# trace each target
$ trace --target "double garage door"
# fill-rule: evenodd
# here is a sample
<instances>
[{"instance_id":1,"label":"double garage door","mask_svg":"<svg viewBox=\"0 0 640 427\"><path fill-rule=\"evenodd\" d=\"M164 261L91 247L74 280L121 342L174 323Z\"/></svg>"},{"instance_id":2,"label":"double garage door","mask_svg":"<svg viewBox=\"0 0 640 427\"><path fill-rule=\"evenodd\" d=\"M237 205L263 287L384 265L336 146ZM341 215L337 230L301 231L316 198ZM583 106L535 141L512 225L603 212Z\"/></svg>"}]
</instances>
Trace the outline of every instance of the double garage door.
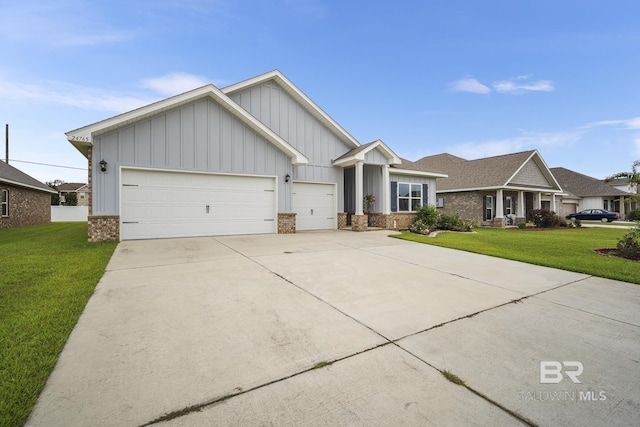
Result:
<instances>
[{"instance_id":1,"label":"double garage door","mask_svg":"<svg viewBox=\"0 0 640 427\"><path fill-rule=\"evenodd\" d=\"M277 233L276 177L203 174L146 170L123 169L121 180L121 240L224 235Z\"/></svg>"}]
</instances>

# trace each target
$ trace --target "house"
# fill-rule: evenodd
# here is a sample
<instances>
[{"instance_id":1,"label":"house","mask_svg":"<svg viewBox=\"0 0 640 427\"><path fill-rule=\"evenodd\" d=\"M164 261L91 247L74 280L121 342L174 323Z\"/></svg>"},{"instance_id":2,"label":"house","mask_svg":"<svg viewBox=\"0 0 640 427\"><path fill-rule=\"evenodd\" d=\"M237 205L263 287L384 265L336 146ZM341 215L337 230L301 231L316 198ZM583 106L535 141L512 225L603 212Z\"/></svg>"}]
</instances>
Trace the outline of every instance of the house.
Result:
<instances>
[{"instance_id":1,"label":"house","mask_svg":"<svg viewBox=\"0 0 640 427\"><path fill-rule=\"evenodd\" d=\"M617 212L624 218L625 214L625 208L624 197L632 195L601 180L561 167L556 167L550 169L567 195L563 199L562 207L560 213L564 216L587 209L604 209ZM622 205L620 202L621 198L623 201Z\"/></svg>"},{"instance_id":2,"label":"house","mask_svg":"<svg viewBox=\"0 0 640 427\"><path fill-rule=\"evenodd\" d=\"M67 138L89 161L89 241L268 233L291 233L303 230L337 229L349 226L355 230L364 230L371 226L391 229L406 226L414 219L416 206L435 201L437 179L445 174L405 168L403 161L381 140L362 145L278 70L220 89L211 84L66 133ZM368 215L364 214L363 197L375 195L376 201Z\"/></svg>"},{"instance_id":3,"label":"house","mask_svg":"<svg viewBox=\"0 0 640 427\"><path fill-rule=\"evenodd\" d=\"M472 221L484 226L500 227L526 221L532 210L544 208L556 211L562 189L536 149L522 152L472 160L468 160L446 153L425 157L415 162L417 168L443 173L448 176L438 180L437 197L437 206L445 212L458 213L465 221Z\"/></svg>"},{"instance_id":4,"label":"house","mask_svg":"<svg viewBox=\"0 0 640 427\"><path fill-rule=\"evenodd\" d=\"M84 183L64 183L57 186L61 204L66 204L66 198L70 195L75 195L77 202L77 206L88 206L88 194L89 190L87 185Z\"/></svg>"},{"instance_id":5,"label":"house","mask_svg":"<svg viewBox=\"0 0 640 427\"><path fill-rule=\"evenodd\" d=\"M16 168L3 161L0 161L0 228L7 228L46 223L51 222L51 194L56 194L56 191Z\"/></svg>"},{"instance_id":6,"label":"house","mask_svg":"<svg viewBox=\"0 0 640 427\"><path fill-rule=\"evenodd\" d=\"M629 213L634 210L640 210L640 201L636 196L639 192L638 183L632 182L627 178L615 178L609 181L605 180L604 182L609 185L622 191L630 194L624 198L625 203L623 203L624 212L628 214ZM628 197L635 197L632 199Z\"/></svg>"}]
</instances>

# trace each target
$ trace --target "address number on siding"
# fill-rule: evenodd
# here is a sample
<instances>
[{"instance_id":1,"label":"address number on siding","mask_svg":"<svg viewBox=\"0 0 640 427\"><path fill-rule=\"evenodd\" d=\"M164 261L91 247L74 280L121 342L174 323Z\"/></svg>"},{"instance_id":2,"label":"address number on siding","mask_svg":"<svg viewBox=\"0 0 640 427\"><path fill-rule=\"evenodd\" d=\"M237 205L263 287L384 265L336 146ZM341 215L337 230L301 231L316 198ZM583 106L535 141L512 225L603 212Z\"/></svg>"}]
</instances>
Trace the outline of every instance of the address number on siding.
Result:
<instances>
[{"instance_id":1,"label":"address number on siding","mask_svg":"<svg viewBox=\"0 0 640 427\"><path fill-rule=\"evenodd\" d=\"M82 142L90 142L90 137L86 136L71 136L71 140Z\"/></svg>"}]
</instances>

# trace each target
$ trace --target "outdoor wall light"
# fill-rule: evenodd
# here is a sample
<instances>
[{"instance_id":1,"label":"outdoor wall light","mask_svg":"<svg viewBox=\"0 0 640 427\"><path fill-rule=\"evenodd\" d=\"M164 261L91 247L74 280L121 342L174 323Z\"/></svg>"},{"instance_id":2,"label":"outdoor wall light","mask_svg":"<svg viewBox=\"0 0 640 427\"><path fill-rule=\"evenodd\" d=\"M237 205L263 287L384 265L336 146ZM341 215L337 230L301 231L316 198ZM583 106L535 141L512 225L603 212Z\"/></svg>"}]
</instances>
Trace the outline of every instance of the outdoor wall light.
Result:
<instances>
[{"instance_id":1,"label":"outdoor wall light","mask_svg":"<svg viewBox=\"0 0 640 427\"><path fill-rule=\"evenodd\" d=\"M289 183L290 179L290 174L287 173L285 176L285 183Z\"/></svg>"},{"instance_id":2,"label":"outdoor wall light","mask_svg":"<svg viewBox=\"0 0 640 427\"><path fill-rule=\"evenodd\" d=\"M103 172L106 172L107 170L107 163L104 159L99 162L100 166L100 170Z\"/></svg>"}]
</instances>

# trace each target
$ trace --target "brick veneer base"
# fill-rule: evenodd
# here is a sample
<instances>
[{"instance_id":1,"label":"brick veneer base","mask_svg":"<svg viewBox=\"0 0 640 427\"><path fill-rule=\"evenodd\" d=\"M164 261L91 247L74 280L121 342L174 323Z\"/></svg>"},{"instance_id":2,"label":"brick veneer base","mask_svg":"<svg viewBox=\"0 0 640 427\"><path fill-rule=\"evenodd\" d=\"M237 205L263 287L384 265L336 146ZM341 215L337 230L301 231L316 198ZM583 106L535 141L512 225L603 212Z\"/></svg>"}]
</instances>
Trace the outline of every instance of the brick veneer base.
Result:
<instances>
[{"instance_id":1,"label":"brick veneer base","mask_svg":"<svg viewBox=\"0 0 640 427\"><path fill-rule=\"evenodd\" d=\"M119 240L120 236L119 224L120 220L118 215L97 215L88 217L88 240L91 242L95 242L113 240Z\"/></svg>"},{"instance_id":2,"label":"brick veneer base","mask_svg":"<svg viewBox=\"0 0 640 427\"><path fill-rule=\"evenodd\" d=\"M341 212L340 211L337 215L338 223L338 229L346 228L347 226L347 213Z\"/></svg>"},{"instance_id":3,"label":"brick veneer base","mask_svg":"<svg viewBox=\"0 0 640 427\"><path fill-rule=\"evenodd\" d=\"M355 214L351 216L352 230L355 231L363 231L367 230L368 226L368 215L355 215Z\"/></svg>"},{"instance_id":4,"label":"brick veneer base","mask_svg":"<svg viewBox=\"0 0 640 427\"><path fill-rule=\"evenodd\" d=\"M278 234L292 234L296 233L296 213L278 213Z\"/></svg>"}]
</instances>

